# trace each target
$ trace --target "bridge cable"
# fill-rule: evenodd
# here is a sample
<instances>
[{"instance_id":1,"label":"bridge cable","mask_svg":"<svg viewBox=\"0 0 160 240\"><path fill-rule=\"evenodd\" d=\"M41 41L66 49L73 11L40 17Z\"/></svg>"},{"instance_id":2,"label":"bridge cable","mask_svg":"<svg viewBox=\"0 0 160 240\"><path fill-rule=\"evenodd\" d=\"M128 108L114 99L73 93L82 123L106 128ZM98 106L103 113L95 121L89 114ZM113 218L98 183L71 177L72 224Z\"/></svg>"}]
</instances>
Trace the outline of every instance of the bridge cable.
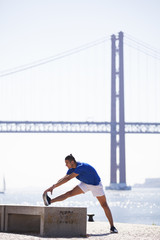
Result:
<instances>
[{"instance_id":1,"label":"bridge cable","mask_svg":"<svg viewBox=\"0 0 160 240\"><path fill-rule=\"evenodd\" d=\"M108 37L106 37L101 39L85 44L80 46L66 51L60 53L47 58L41 59L36 61L29 64L24 65L20 66L10 69L3 71L0 72L0 77L4 77L9 75L16 74L16 73L28 70L32 68L35 68L45 64L47 64L51 62L56 61L58 60L72 55L96 46L101 44L109 40L110 38Z\"/></svg>"}]
</instances>

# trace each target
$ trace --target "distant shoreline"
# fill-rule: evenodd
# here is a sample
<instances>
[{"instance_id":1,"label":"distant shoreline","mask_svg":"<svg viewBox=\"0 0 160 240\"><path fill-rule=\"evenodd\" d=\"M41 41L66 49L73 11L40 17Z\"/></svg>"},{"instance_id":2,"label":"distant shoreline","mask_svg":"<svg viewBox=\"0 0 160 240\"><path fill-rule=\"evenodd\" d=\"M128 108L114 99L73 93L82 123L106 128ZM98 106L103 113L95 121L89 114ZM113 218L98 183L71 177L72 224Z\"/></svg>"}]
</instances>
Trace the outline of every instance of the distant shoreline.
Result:
<instances>
[{"instance_id":1,"label":"distant shoreline","mask_svg":"<svg viewBox=\"0 0 160 240\"><path fill-rule=\"evenodd\" d=\"M146 178L144 183L140 184L138 184L138 183L133 185L134 188L160 188L160 178Z\"/></svg>"}]
</instances>

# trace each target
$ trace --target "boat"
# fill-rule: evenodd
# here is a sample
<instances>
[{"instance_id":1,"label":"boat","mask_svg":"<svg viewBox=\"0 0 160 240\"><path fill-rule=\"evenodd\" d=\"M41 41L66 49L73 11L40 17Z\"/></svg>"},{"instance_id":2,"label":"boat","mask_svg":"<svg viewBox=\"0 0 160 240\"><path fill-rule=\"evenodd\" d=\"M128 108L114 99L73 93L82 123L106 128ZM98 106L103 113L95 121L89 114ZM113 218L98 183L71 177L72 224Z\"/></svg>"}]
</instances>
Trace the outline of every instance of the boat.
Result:
<instances>
[{"instance_id":1,"label":"boat","mask_svg":"<svg viewBox=\"0 0 160 240\"><path fill-rule=\"evenodd\" d=\"M2 191L0 188L0 194L4 194L6 190L6 186L5 179L3 176L2 187Z\"/></svg>"}]
</instances>

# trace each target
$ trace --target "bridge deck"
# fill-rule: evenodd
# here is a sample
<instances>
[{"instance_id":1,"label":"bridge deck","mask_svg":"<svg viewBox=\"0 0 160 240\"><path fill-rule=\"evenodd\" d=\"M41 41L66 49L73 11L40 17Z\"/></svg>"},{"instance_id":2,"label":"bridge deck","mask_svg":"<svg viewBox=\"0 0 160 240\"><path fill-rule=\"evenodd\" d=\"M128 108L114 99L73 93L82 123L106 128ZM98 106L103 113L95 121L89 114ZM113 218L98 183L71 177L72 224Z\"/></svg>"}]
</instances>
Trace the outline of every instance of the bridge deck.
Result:
<instances>
[{"instance_id":1,"label":"bridge deck","mask_svg":"<svg viewBox=\"0 0 160 240\"><path fill-rule=\"evenodd\" d=\"M105 122L61 122L63 121L58 122L46 121L47 122L41 121L0 121L0 133L112 133L110 132L115 133L115 134L119 132L119 124L117 123ZM147 133L160 134L160 123L152 123L132 122L127 122L129 123L125 123L125 133ZM114 126L115 124L114 132L111 130L111 126Z\"/></svg>"}]
</instances>

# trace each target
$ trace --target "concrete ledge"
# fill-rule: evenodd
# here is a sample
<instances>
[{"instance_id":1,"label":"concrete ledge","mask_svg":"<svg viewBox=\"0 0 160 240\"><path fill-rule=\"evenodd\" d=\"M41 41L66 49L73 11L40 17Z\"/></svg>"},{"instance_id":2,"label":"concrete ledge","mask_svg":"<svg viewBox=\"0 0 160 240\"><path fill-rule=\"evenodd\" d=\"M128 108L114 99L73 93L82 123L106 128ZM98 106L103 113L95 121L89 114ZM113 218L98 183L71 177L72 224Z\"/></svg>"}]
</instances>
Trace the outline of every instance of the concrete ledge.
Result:
<instances>
[{"instance_id":1,"label":"concrete ledge","mask_svg":"<svg viewBox=\"0 0 160 240\"><path fill-rule=\"evenodd\" d=\"M86 236L86 224L87 212L86 208L65 208L55 207L57 208L52 207L48 208L49 207L45 208L45 212L44 231L44 236L67 237L75 237ZM50 226L55 226L53 227Z\"/></svg>"},{"instance_id":2,"label":"concrete ledge","mask_svg":"<svg viewBox=\"0 0 160 240\"><path fill-rule=\"evenodd\" d=\"M0 205L0 230L1 232L4 231L4 206L2 205Z\"/></svg>"},{"instance_id":3,"label":"concrete ledge","mask_svg":"<svg viewBox=\"0 0 160 240\"><path fill-rule=\"evenodd\" d=\"M60 207L52 207L30 206L6 205L1 207L1 222L4 224L1 224L1 231L16 233L20 233L39 234L42 236L55 237L77 237L86 236L86 226L87 208L76 208L66 207L68 208Z\"/></svg>"},{"instance_id":4,"label":"concrete ledge","mask_svg":"<svg viewBox=\"0 0 160 240\"><path fill-rule=\"evenodd\" d=\"M5 230L6 232L23 233L31 233L43 235L44 221L44 215L45 209L44 207L30 206L23 206L13 205L15 206L9 205L11 206L7 205L9 206L5 206L5 213L4 217L5 221Z\"/></svg>"}]
</instances>

